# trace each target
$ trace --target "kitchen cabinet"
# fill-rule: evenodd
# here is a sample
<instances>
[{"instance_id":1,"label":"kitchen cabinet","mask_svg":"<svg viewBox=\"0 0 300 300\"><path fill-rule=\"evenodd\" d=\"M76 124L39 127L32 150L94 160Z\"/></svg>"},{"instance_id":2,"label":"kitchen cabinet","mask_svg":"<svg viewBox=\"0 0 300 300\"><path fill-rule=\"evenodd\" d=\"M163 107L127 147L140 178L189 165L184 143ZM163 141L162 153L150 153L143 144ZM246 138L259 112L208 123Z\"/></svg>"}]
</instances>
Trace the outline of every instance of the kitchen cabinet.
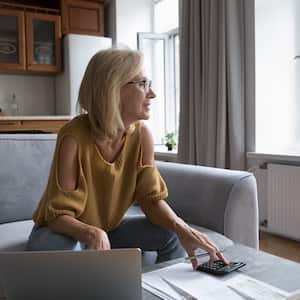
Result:
<instances>
[{"instance_id":1,"label":"kitchen cabinet","mask_svg":"<svg viewBox=\"0 0 300 300\"><path fill-rule=\"evenodd\" d=\"M78 34L82 34L102 36L104 35L104 1L100 0L61 0L62 27L63 34L74 33Z\"/></svg>"},{"instance_id":2,"label":"kitchen cabinet","mask_svg":"<svg viewBox=\"0 0 300 300\"><path fill-rule=\"evenodd\" d=\"M60 16L40 13L31 12L25 14L26 22L26 33L27 41L26 45L27 55L27 70L46 72L59 72L61 68L61 39Z\"/></svg>"},{"instance_id":3,"label":"kitchen cabinet","mask_svg":"<svg viewBox=\"0 0 300 300\"><path fill-rule=\"evenodd\" d=\"M72 117L57 117L59 116L51 117L25 117L19 116L21 117L0 117L0 133L7 132L15 133L18 132L42 132L57 133L63 125L64 126Z\"/></svg>"},{"instance_id":4,"label":"kitchen cabinet","mask_svg":"<svg viewBox=\"0 0 300 300\"><path fill-rule=\"evenodd\" d=\"M15 10L7 9L0 9L0 70L6 70L4 71L15 70L25 70L26 66L25 59L25 35L24 16L24 12Z\"/></svg>"},{"instance_id":5,"label":"kitchen cabinet","mask_svg":"<svg viewBox=\"0 0 300 300\"><path fill-rule=\"evenodd\" d=\"M0 2L0 72L29 73L35 72L38 73L58 73L61 69L61 31L60 16L55 14L48 14L35 11L31 8L27 10L25 5L22 11L23 6L19 5L17 9L2 8Z\"/></svg>"}]
</instances>

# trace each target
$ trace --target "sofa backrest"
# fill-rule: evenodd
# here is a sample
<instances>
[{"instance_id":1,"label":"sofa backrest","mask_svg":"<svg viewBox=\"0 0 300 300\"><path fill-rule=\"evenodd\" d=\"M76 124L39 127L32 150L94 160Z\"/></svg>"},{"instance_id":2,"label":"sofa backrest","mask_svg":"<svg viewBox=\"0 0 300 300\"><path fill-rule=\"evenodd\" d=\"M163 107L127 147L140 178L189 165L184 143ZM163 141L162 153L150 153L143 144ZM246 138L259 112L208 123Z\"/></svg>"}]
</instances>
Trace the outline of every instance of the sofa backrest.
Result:
<instances>
[{"instance_id":1,"label":"sofa backrest","mask_svg":"<svg viewBox=\"0 0 300 300\"><path fill-rule=\"evenodd\" d=\"M46 186L56 142L56 134L23 134L0 134L0 224L3 223L31 219L33 212L37 205Z\"/></svg>"}]
</instances>

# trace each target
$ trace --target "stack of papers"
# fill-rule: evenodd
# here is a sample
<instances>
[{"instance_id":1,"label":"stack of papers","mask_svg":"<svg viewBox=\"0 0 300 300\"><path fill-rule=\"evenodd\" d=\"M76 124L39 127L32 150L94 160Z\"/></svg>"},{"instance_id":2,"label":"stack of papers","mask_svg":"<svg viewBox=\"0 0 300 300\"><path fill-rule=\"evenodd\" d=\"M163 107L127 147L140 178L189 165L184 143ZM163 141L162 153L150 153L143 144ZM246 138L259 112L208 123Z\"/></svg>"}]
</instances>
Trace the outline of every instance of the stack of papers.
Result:
<instances>
[{"instance_id":1,"label":"stack of papers","mask_svg":"<svg viewBox=\"0 0 300 300\"><path fill-rule=\"evenodd\" d=\"M142 282L143 288L162 299L171 300L179 300L186 299L195 300L199 299L212 300L222 299L223 300L266 300L279 300L288 299L289 293L237 272L231 274L224 277L218 277L201 272L194 271L189 263L180 263L168 267L151 272L142 275Z\"/></svg>"}]
</instances>

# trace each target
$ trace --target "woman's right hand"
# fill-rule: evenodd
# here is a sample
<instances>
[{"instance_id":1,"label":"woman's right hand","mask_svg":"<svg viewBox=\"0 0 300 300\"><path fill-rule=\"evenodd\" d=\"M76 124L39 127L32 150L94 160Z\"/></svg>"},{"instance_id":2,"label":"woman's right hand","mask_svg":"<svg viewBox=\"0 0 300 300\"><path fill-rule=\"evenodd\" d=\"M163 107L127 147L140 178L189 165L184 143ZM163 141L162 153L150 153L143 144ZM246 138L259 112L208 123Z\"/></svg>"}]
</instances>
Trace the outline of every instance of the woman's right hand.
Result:
<instances>
[{"instance_id":1,"label":"woman's right hand","mask_svg":"<svg viewBox=\"0 0 300 300\"><path fill-rule=\"evenodd\" d=\"M89 226L85 237L85 241L87 248L87 249L100 250L107 250L111 249L110 241L106 232L100 228L93 226Z\"/></svg>"}]
</instances>

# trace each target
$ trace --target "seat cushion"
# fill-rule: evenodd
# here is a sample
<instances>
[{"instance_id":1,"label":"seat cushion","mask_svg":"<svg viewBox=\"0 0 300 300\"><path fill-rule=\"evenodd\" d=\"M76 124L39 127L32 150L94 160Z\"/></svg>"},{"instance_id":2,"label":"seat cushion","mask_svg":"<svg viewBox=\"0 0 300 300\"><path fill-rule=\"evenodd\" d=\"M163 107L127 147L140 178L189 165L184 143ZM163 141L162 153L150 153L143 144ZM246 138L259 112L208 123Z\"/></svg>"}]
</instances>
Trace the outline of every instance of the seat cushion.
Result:
<instances>
[{"instance_id":1,"label":"seat cushion","mask_svg":"<svg viewBox=\"0 0 300 300\"><path fill-rule=\"evenodd\" d=\"M29 235L34 224L32 220L27 220L29 221L22 221L0 224L0 251L22 251L26 249L26 245Z\"/></svg>"}]
</instances>

